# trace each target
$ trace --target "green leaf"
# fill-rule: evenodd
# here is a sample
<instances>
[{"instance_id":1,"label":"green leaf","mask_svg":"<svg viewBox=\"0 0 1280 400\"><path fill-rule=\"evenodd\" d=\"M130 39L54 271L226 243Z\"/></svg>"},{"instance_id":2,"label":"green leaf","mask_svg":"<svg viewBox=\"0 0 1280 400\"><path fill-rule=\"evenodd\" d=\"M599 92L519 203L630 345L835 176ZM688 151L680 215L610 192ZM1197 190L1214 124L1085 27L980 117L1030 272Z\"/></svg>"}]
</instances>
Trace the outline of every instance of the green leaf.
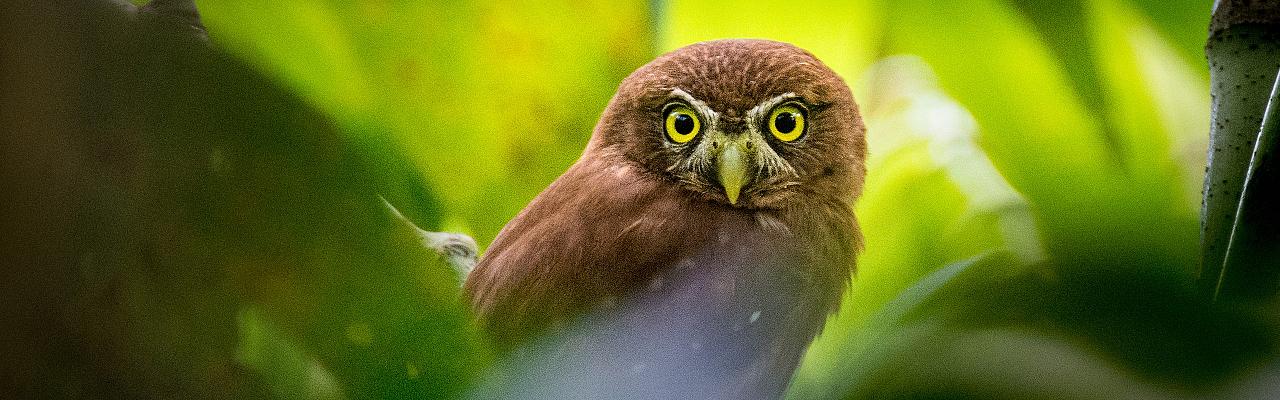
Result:
<instances>
[{"instance_id":1,"label":"green leaf","mask_svg":"<svg viewBox=\"0 0 1280 400\"><path fill-rule=\"evenodd\" d=\"M794 383L791 398L915 398L922 395L991 398L1096 398L1097 393L1177 393L1184 388L1203 390L1216 387L1274 355L1275 347L1269 341L1276 330L1259 316L1206 301L1196 293L1185 276L1167 268L1133 268L1122 260L1086 265L1021 262L1003 253L951 265L930 275L892 301L860 330L846 338L845 350L826 374L800 375Z\"/></svg>"},{"instance_id":2,"label":"green leaf","mask_svg":"<svg viewBox=\"0 0 1280 400\"><path fill-rule=\"evenodd\" d=\"M261 4L249 1L221 1L201 5L213 41L281 80L336 120L344 134L362 139L383 138L410 155L414 170L424 175L441 197L445 227L470 233L483 245L491 241L503 225L579 156L595 123L621 78L652 57L652 34L645 26L649 10L644 2L617 3L604 1L572 2L358 2L293 0Z\"/></svg>"},{"instance_id":3,"label":"green leaf","mask_svg":"<svg viewBox=\"0 0 1280 400\"><path fill-rule=\"evenodd\" d=\"M324 366L311 357L283 332L277 328L254 307L246 307L241 310L237 317L239 328L239 341L236 353L236 360L260 376L267 384L275 398L284 399L340 399L345 398L334 377Z\"/></svg>"},{"instance_id":4,"label":"green leaf","mask_svg":"<svg viewBox=\"0 0 1280 400\"><path fill-rule=\"evenodd\" d=\"M1000 2L975 0L941 3L912 0L892 3L889 14L896 22L888 26L889 51L919 55L937 72L941 86L975 116L979 129L979 143L1009 184L1026 198L1040 225L1051 257L1130 255L1135 261L1174 260L1155 264L1190 265L1194 254L1185 243L1194 240L1194 219L1186 200L1177 202L1179 188L1164 181L1134 180L1132 170L1167 171L1167 150L1155 151L1162 163L1150 166L1144 154L1134 156L1136 168L1125 168L1127 153L1116 148L1104 135L1105 111L1087 109L1071 86L1065 70L1023 17ZM1142 234L1155 225L1171 227L1173 234L1156 236ZM965 46L952 45L955 40L964 40ZM1095 221L1109 221L1102 227Z\"/></svg>"},{"instance_id":5,"label":"green leaf","mask_svg":"<svg viewBox=\"0 0 1280 400\"><path fill-rule=\"evenodd\" d=\"M926 312L927 304L936 303L939 297L965 288L985 274L987 279L1019 273L1021 264L1005 254L988 254L946 266L931 273L894 298L871 317L869 322L853 333L841 338L839 357L829 362L830 365L815 365L808 361L795 380L788 394L788 398L820 399L825 398L843 398L847 394L872 387L877 374L886 364L893 362L893 355L908 348L911 343L935 332L940 326L933 323L903 328L908 318Z\"/></svg>"},{"instance_id":6,"label":"green leaf","mask_svg":"<svg viewBox=\"0 0 1280 400\"><path fill-rule=\"evenodd\" d=\"M1204 56L1204 48L1206 37L1206 27L1209 23L1212 6L1210 2L1195 0L1128 0L1127 3L1140 10L1151 20L1152 24L1170 43L1175 52L1181 56L1182 61L1189 64L1197 71L1208 71Z\"/></svg>"},{"instance_id":7,"label":"green leaf","mask_svg":"<svg viewBox=\"0 0 1280 400\"><path fill-rule=\"evenodd\" d=\"M57 197L37 190L18 204L32 204L31 216L64 215L64 220L29 225L23 235L49 238L42 261L22 270L40 290L17 294L24 301L42 305L49 329L40 334L49 345L33 354L61 354L29 369L37 372L21 384L34 393L61 393L68 397L262 398L271 396L440 397L460 394L487 361L486 349L476 340L454 275L382 206L381 195L423 224L439 224L436 195L420 176L402 168L412 164L399 148L351 137L327 114L244 63L156 19L147 25L107 3L89 2L85 7L44 9L49 14L23 21L23 31L47 32L51 37L22 43L22 51L45 57L58 53L83 60L54 71L34 71L26 64L20 72L43 77L20 90L34 96L12 105L52 129L44 134L14 136L14 148L35 149L15 156L16 165L42 166L41 170L3 168L26 186L58 188ZM294 379L321 379L319 387ZM35 88L48 84L64 89L49 91ZM42 371L61 371L49 378Z\"/></svg>"},{"instance_id":8,"label":"green leaf","mask_svg":"<svg viewBox=\"0 0 1280 400\"><path fill-rule=\"evenodd\" d=\"M1109 197L1103 203L1121 212L1131 209L1145 210L1130 220L1120 220L1132 225L1114 228L1132 241L1127 245L1148 249L1147 254L1162 254L1143 261L1176 263L1183 272L1190 272L1196 256L1189 244L1195 242L1195 200L1199 195L1199 177L1202 171L1208 100L1202 74L1192 69L1142 16L1124 2L1111 0L1091 0L1087 5L1088 19L1092 28L1092 45L1106 107L1097 112L1114 131L1112 139L1120 160L1123 179L1134 197ZM1150 223L1160 223L1164 234L1157 237L1135 234L1146 230Z\"/></svg>"}]
</instances>

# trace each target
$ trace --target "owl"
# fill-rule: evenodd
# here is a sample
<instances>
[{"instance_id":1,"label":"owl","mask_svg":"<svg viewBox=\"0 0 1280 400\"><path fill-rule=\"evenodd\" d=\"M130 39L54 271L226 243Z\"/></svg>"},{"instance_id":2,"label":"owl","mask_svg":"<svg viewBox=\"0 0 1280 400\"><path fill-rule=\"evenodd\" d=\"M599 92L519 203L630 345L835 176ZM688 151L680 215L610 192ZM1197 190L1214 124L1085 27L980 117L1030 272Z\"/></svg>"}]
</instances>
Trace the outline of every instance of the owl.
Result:
<instances>
[{"instance_id":1,"label":"owl","mask_svg":"<svg viewBox=\"0 0 1280 400\"><path fill-rule=\"evenodd\" d=\"M689 45L661 56L632 73L622 83L604 111L581 157L503 228L466 280L464 290L481 326L501 353L528 367L509 375L530 376L549 393L523 397L592 398L777 398L783 393L802 354L838 305L852 274L862 237L851 205L860 194L865 174L865 128L849 88L840 77L811 54L790 44L761 40L718 40Z\"/></svg>"}]
</instances>

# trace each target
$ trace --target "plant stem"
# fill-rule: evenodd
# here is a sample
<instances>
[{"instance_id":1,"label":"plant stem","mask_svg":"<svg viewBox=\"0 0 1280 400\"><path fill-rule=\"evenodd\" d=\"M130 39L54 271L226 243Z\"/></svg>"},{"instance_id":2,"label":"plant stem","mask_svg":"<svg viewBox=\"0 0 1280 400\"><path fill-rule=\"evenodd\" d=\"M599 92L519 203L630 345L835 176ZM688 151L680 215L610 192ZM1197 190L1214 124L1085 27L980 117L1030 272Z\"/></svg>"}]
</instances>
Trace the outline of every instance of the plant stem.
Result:
<instances>
[{"instance_id":1,"label":"plant stem","mask_svg":"<svg viewBox=\"0 0 1280 400\"><path fill-rule=\"evenodd\" d=\"M1280 172L1276 167L1275 150L1280 122L1280 76L1277 75L1257 138L1224 259L1223 268L1215 293L1215 298L1225 296L1252 298L1266 298L1275 294L1280 287L1280 211L1274 206L1280 199Z\"/></svg>"},{"instance_id":2,"label":"plant stem","mask_svg":"<svg viewBox=\"0 0 1280 400\"><path fill-rule=\"evenodd\" d=\"M1224 0L1215 6L1206 52L1211 71L1212 121L1203 199L1201 240L1202 256L1200 287L1207 296L1234 295L1238 282L1260 277L1255 272L1223 268L1228 246L1235 228L1248 173L1258 147L1259 130L1277 72L1280 67L1280 2L1249 0ZM1273 293L1274 289L1260 291L1255 289L1240 289L1242 296L1251 297ZM1242 224L1255 224L1251 219L1243 219ZM1240 254L1252 254L1244 249L1235 249Z\"/></svg>"}]
</instances>

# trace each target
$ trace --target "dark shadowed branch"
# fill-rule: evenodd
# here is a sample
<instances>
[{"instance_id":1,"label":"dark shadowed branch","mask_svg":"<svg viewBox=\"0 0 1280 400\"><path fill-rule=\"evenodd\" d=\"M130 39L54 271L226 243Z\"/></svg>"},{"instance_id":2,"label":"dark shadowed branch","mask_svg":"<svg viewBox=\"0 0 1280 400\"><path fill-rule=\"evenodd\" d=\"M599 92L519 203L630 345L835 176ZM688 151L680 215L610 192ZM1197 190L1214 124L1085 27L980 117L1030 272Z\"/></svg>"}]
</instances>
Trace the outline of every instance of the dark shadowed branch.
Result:
<instances>
[{"instance_id":1,"label":"dark shadowed branch","mask_svg":"<svg viewBox=\"0 0 1280 400\"><path fill-rule=\"evenodd\" d=\"M1267 166L1275 135L1262 135L1263 116L1280 66L1280 3L1263 1L1236 0L1219 3L1215 10L1206 52L1210 63L1213 104L1210 149L1203 196L1201 289L1212 297L1266 298L1276 293L1280 279L1275 250L1276 242L1268 238L1278 212L1274 207L1260 206L1271 202L1269 193L1260 188L1276 187L1275 176ZM1254 187L1249 199L1241 200L1248 187ZM1229 246L1232 256L1227 260Z\"/></svg>"}]
</instances>

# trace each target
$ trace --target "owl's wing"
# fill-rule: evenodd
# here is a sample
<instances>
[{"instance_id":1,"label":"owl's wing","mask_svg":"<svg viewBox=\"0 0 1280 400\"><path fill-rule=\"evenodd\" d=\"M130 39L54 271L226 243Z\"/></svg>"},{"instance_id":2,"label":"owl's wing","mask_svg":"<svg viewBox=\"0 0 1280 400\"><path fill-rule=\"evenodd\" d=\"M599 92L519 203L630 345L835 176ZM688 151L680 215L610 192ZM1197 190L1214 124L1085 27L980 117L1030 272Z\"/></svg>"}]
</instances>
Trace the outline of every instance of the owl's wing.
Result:
<instances>
[{"instance_id":1,"label":"owl's wing","mask_svg":"<svg viewBox=\"0 0 1280 400\"><path fill-rule=\"evenodd\" d=\"M635 169L624 165L603 165L598 161L580 161L537 197L502 230L466 280L465 290L484 328L501 350L508 350L594 307L607 306L653 273L673 264L675 260L697 248L689 239L706 236L706 216L691 213L692 200L671 185L643 175Z\"/></svg>"}]
</instances>

